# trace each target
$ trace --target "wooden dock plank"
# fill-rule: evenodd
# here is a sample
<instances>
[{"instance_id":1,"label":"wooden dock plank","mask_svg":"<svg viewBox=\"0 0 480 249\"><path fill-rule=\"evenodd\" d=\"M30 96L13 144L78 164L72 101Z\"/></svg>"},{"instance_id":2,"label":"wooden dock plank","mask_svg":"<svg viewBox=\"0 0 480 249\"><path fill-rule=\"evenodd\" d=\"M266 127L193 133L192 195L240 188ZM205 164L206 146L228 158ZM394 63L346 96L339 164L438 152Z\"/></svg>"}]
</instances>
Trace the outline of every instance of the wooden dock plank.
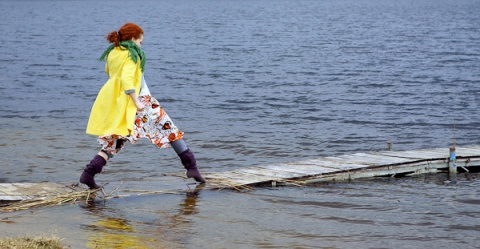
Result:
<instances>
[{"instance_id":1,"label":"wooden dock plank","mask_svg":"<svg viewBox=\"0 0 480 249\"><path fill-rule=\"evenodd\" d=\"M210 178L219 180L224 181L228 181L230 185L245 185L262 182L269 181L273 178L272 177L257 175L252 174L248 174L245 172L233 171L229 171L231 172L227 172L217 173L214 178L209 175L208 176L210 182ZM207 174L204 175L207 176Z\"/></svg>"},{"instance_id":2,"label":"wooden dock plank","mask_svg":"<svg viewBox=\"0 0 480 249\"><path fill-rule=\"evenodd\" d=\"M48 183L0 183L0 201L15 201L35 199L44 199L68 193L75 191L75 189L61 184L46 182Z\"/></svg>"},{"instance_id":3,"label":"wooden dock plank","mask_svg":"<svg viewBox=\"0 0 480 249\"><path fill-rule=\"evenodd\" d=\"M296 163L291 163L289 164L296 165L319 165L323 167L335 169L340 170L348 170L366 167L369 165L364 164L360 164L352 162L347 161L343 161L342 158L336 157L324 157L326 158L307 160L309 161L303 161Z\"/></svg>"},{"instance_id":4,"label":"wooden dock plank","mask_svg":"<svg viewBox=\"0 0 480 249\"><path fill-rule=\"evenodd\" d=\"M294 174L301 175L309 174L309 171L305 169L295 168L294 166L285 164L279 164L281 165L275 164L277 165L269 165L259 166L260 168L268 170L283 171L289 172Z\"/></svg>"},{"instance_id":5,"label":"wooden dock plank","mask_svg":"<svg viewBox=\"0 0 480 249\"><path fill-rule=\"evenodd\" d=\"M316 165L298 164L289 164L289 166L290 166L296 170L298 170L308 172L307 174L311 174L315 175L316 174L320 174L329 173L341 170L342 169L332 167L328 165L324 164L320 165Z\"/></svg>"},{"instance_id":6,"label":"wooden dock plank","mask_svg":"<svg viewBox=\"0 0 480 249\"><path fill-rule=\"evenodd\" d=\"M457 147L456 150L457 156L479 156L480 154L480 147L477 148L475 147L470 148L466 147Z\"/></svg>"},{"instance_id":7,"label":"wooden dock plank","mask_svg":"<svg viewBox=\"0 0 480 249\"><path fill-rule=\"evenodd\" d=\"M449 156L449 152L441 152L429 151L431 152L425 151L406 151L402 152L398 151L390 151L386 152L379 152L383 155L401 158L404 158L414 160L420 160L435 159L448 158Z\"/></svg>"},{"instance_id":8,"label":"wooden dock plank","mask_svg":"<svg viewBox=\"0 0 480 249\"><path fill-rule=\"evenodd\" d=\"M307 175L313 175L316 173L315 172L311 170L317 168L317 166L312 166L294 165L287 164L283 165L271 165L259 166L262 168L267 170L271 170L284 171L294 174L295 174L295 177L299 177ZM330 172L332 169L327 170L322 168L321 173Z\"/></svg>"},{"instance_id":9,"label":"wooden dock plank","mask_svg":"<svg viewBox=\"0 0 480 249\"><path fill-rule=\"evenodd\" d=\"M246 168L237 170L237 172L248 173L246 174L251 174L263 177L268 177L274 180L274 179L291 178L297 177L303 175L296 173L290 172L283 170L278 170L266 169L259 167L255 167L257 168Z\"/></svg>"},{"instance_id":10,"label":"wooden dock plank","mask_svg":"<svg viewBox=\"0 0 480 249\"><path fill-rule=\"evenodd\" d=\"M437 148L429 150L405 151L391 151L375 152L375 154L403 158L410 159L415 160L413 159L419 160L438 159L442 158L447 160L449 156L449 148ZM456 153L457 157L463 157L476 156L480 155L480 146L475 147L456 147Z\"/></svg>"},{"instance_id":11,"label":"wooden dock plank","mask_svg":"<svg viewBox=\"0 0 480 249\"><path fill-rule=\"evenodd\" d=\"M409 159L396 157L366 153L357 153L356 154L341 156L343 157L340 157L346 161L353 162L357 164L376 165L381 165L396 164L403 163L409 161Z\"/></svg>"}]
</instances>

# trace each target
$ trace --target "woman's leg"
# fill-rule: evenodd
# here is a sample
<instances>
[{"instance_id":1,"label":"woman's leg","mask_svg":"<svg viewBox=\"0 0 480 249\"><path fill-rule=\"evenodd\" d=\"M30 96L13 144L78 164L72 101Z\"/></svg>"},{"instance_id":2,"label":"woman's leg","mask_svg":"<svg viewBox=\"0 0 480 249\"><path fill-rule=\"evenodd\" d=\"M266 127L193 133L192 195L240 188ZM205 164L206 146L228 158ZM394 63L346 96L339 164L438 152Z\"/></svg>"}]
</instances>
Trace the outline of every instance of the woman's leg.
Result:
<instances>
[{"instance_id":1,"label":"woman's leg","mask_svg":"<svg viewBox=\"0 0 480 249\"><path fill-rule=\"evenodd\" d=\"M100 151L86 166L80 177L80 183L86 184L90 189L94 189L101 188L101 186L100 186L95 183L94 176L99 173L101 173L102 169L106 164L109 157L107 153L103 151Z\"/></svg>"},{"instance_id":2,"label":"woman's leg","mask_svg":"<svg viewBox=\"0 0 480 249\"><path fill-rule=\"evenodd\" d=\"M187 170L187 174L186 172L188 178L194 178L197 182L204 183L207 181L203 178L198 170L196 163L196 160L193 153L188 148L185 143L183 139L179 139L174 141L170 143L172 147L178 155L180 158L182 163Z\"/></svg>"},{"instance_id":3,"label":"woman's leg","mask_svg":"<svg viewBox=\"0 0 480 249\"><path fill-rule=\"evenodd\" d=\"M95 175L102 172L102 168L106 165L107 161L111 158L124 147L126 141L123 139L116 139L109 137L100 137L99 140L100 144L103 146L102 150L98 152L88 165L87 163L85 168L80 177L80 183L86 184L90 189L94 189L101 188L101 186L97 185L94 179Z\"/></svg>"},{"instance_id":4,"label":"woman's leg","mask_svg":"<svg viewBox=\"0 0 480 249\"><path fill-rule=\"evenodd\" d=\"M183 139L178 139L180 140L176 140L170 143L172 147L178 155L185 151L188 150L188 146L187 148L186 144Z\"/></svg>"}]
</instances>

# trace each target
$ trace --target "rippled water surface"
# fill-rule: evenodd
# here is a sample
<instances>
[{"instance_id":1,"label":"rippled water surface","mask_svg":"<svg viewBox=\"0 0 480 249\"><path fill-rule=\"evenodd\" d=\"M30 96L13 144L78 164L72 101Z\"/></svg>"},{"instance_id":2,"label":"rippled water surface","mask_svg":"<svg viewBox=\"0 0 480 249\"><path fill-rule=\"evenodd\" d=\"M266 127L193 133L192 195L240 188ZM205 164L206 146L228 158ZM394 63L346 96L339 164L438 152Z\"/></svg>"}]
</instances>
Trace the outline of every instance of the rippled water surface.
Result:
<instances>
[{"instance_id":1,"label":"rippled water surface","mask_svg":"<svg viewBox=\"0 0 480 249\"><path fill-rule=\"evenodd\" d=\"M84 133L90 109L97 92L106 80L104 64L97 59L108 45L102 37L129 21L140 24L145 30L144 49L148 58L145 75L151 91L186 135L185 141L196 154L201 170L209 172L359 152L384 150L391 141L395 150L452 146L454 135L458 146L480 144L480 2L475 0L422 0L418 1L342 0L255 1L251 0L122 1L12 1L0 1L0 27L4 34L0 46L0 93L3 99L0 107L1 141L0 182L76 182L84 166L98 150L95 138ZM111 200L91 207L82 205L51 208L31 212L0 215L14 223L0 224L0 234L13 235L57 234L73 248L113 248L118 245L133 248L357 248L478 248L477 234L480 227L479 173L460 174L457 185L446 184L443 174L397 179L382 179L296 188L260 188L248 193L205 191L187 194L142 196ZM125 189L169 189L186 188L182 179L164 175L183 171L173 150L158 150L144 141L134 146L130 145L108 164L105 172L97 180L112 189L122 181Z\"/></svg>"}]
</instances>

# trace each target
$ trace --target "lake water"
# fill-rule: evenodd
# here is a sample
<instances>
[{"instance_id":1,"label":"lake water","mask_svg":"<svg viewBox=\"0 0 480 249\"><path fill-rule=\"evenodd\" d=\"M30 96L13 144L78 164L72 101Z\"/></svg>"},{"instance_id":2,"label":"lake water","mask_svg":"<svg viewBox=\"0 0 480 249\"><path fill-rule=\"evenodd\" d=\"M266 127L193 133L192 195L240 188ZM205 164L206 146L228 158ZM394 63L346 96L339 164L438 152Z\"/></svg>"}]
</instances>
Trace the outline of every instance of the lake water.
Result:
<instances>
[{"instance_id":1,"label":"lake water","mask_svg":"<svg viewBox=\"0 0 480 249\"><path fill-rule=\"evenodd\" d=\"M107 45L104 36L127 22L136 22L145 29L145 38L142 46L147 55L145 76L152 93L162 104L179 128L186 132L185 140L196 155L202 171L215 172L250 166L289 162L350 153L385 150L391 141L394 150L451 147L455 138L456 146L479 145L480 136L480 2L475 0L334 0L287 0L83 1L6 1L0 1L0 27L3 34L0 45L0 93L3 99L0 107L1 141L0 182L76 182L84 166L98 150L96 138L85 134L89 111L99 89L107 79L103 63L97 60ZM0 234L4 236L56 234L73 248L185 248L479 248L478 233L480 229L480 180L478 173L460 174L458 184L446 184L446 175L426 175L413 178L379 179L304 187L258 188L248 194L229 191L207 191L177 195L152 195L109 200L106 204L66 206L0 215L14 223L0 223ZM124 189L176 189L186 181L164 175L183 171L178 159L172 149L159 150L145 141L130 145L109 163L97 181L111 189L124 181Z\"/></svg>"}]
</instances>

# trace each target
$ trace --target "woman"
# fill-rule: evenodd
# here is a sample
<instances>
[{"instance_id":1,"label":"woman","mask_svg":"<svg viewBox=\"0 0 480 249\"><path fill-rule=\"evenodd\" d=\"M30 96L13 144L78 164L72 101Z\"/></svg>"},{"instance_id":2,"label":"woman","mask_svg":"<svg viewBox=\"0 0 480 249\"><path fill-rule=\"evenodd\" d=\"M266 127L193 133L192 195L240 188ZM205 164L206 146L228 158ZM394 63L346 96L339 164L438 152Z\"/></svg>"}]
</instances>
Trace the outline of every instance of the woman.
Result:
<instances>
[{"instance_id":1,"label":"woman","mask_svg":"<svg viewBox=\"0 0 480 249\"><path fill-rule=\"evenodd\" d=\"M144 32L137 24L127 23L118 30L110 33L105 37L111 44L101 56L100 60L106 59L106 65L105 69L110 78L101 89L93 105L87 127L86 133L98 136L98 140L102 147L100 151L85 168L80 178L80 182L87 185L91 189L102 188L94 182L94 176L102 171L108 160L120 151L128 140L133 145L139 138L147 138L154 144L161 148L173 147L187 171L187 177L192 178L204 184L205 180L197 169L195 157L182 138L184 133L177 128L156 99L152 97L143 76L146 58L141 48Z\"/></svg>"}]
</instances>

